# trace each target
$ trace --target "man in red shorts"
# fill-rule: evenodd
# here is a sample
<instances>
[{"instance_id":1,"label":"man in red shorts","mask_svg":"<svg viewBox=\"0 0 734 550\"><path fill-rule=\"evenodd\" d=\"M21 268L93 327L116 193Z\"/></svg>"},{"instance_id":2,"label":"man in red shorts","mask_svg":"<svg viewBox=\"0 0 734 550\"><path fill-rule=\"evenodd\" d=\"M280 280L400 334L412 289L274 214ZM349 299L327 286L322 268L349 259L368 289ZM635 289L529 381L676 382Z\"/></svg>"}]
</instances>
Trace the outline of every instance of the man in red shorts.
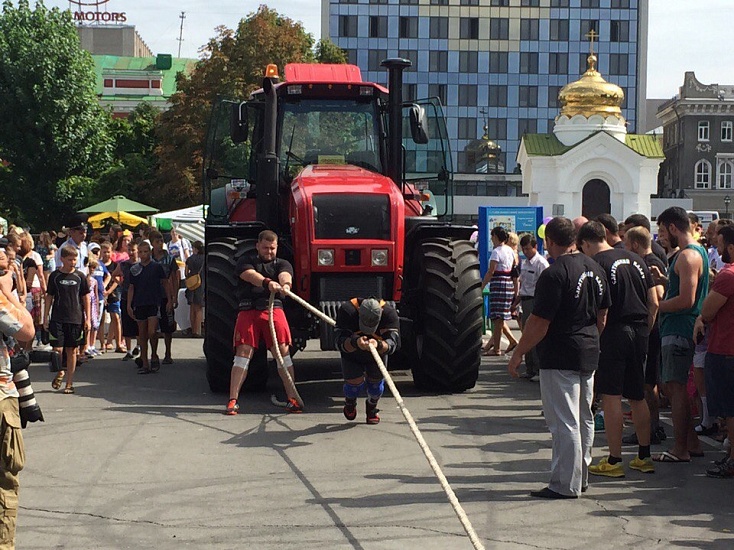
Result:
<instances>
[{"instance_id":1,"label":"man in red shorts","mask_svg":"<svg viewBox=\"0 0 734 550\"><path fill-rule=\"evenodd\" d=\"M281 258L276 258L278 242L278 237L273 231L265 230L259 234L255 253L245 255L238 261L237 270L239 277L239 312L235 327L233 343L235 351L230 381L230 395L225 414L236 415L239 410L238 396L246 377L250 359L261 338L265 340L267 347L275 357L275 345L270 334L269 323L268 303L271 292L277 292L284 296L284 290L290 290L293 276L293 268L289 262ZM279 365L278 372L283 380L288 400L286 410L290 413L301 413L302 409L286 382L286 375L282 368L288 369L291 379L295 379L292 359L289 354L291 336L280 298L275 298L273 314L278 346L284 361L283 366Z\"/></svg>"}]
</instances>

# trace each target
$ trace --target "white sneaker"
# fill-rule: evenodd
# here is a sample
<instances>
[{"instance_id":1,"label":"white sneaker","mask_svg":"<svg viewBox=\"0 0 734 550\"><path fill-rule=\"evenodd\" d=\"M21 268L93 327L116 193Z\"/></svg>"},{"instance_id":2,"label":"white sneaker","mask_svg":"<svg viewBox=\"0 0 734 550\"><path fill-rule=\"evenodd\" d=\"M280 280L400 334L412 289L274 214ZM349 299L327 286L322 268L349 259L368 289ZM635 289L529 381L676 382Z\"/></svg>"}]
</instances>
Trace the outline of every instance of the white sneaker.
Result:
<instances>
[{"instance_id":1,"label":"white sneaker","mask_svg":"<svg viewBox=\"0 0 734 550\"><path fill-rule=\"evenodd\" d=\"M529 379L532 382L539 382L540 380L540 378L538 374L537 374L533 376Z\"/></svg>"}]
</instances>

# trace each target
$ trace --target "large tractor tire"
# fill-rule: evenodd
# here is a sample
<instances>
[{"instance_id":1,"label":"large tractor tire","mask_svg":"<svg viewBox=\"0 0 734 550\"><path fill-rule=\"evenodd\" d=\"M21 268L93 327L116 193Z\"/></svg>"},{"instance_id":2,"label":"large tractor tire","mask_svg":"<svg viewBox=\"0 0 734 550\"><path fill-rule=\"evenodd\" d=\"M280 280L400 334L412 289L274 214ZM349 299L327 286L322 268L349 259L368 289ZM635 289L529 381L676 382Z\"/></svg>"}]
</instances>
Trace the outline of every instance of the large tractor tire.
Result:
<instances>
[{"instance_id":1,"label":"large tractor tire","mask_svg":"<svg viewBox=\"0 0 734 550\"><path fill-rule=\"evenodd\" d=\"M256 241L252 239L237 239L233 237L217 238L207 244L205 293L206 313L204 351L207 361L206 375L211 391L219 393L228 392L234 352L232 347L234 328L238 310L236 265L241 256L254 251ZM261 391L266 388L268 377L266 349L257 349L251 360L243 390L254 391Z\"/></svg>"},{"instance_id":2,"label":"large tractor tire","mask_svg":"<svg viewBox=\"0 0 734 550\"><path fill-rule=\"evenodd\" d=\"M462 392L475 386L479 372L482 329L483 302L479 266L477 254L470 242L463 240L452 240L445 238L434 238L422 242L415 259L419 263L413 264L418 271L418 282L411 309L414 313L413 333L404 343L403 357L408 360L413 374L414 383L419 389L440 392Z\"/></svg>"}]
</instances>

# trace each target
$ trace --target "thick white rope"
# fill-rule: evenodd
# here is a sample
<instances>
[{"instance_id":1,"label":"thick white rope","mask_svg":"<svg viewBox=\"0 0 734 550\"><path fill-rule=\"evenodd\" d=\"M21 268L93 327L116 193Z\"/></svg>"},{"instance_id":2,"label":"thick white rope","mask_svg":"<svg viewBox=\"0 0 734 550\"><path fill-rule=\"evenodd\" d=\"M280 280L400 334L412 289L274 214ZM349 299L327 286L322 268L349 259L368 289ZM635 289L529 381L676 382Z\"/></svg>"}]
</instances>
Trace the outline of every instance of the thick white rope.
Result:
<instances>
[{"instance_id":1,"label":"thick white rope","mask_svg":"<svg viewBox=\"0 0 734 550\"><path fill-rule=\"evenodd\" d=\"M412 432L439 482L464 529L476 550L484 550L484 547L463 508L422 435L394 383L392 378L381 359L375 347L370 343L370 351ZM336 321L317 309L294 293L286 290L285 294L314 314L332 326L336 326ZM271 320L271 331L275 330ZM270 296L272 303L273 295Z\"/></svg>"},{"instance_id":2,"label":"thick white rope","mask_svg":"<svg viewBox=\"0 0 734 550\"><path fill-rule=\"evenodd\" d=\"M273 315L275 292L271 292L269 299L268 309L269 313L269 327L272 341L274 342L273 348L278 365L278 370L284 374L282 378L288 389L294 396L298 404L303 408L304 403L300 395L290 374L284 364L284 360L280 351L275 328ZM284 406L287 404L279 402L273 394L270 401L279 406Z\"/></svg>"}]
</instances>

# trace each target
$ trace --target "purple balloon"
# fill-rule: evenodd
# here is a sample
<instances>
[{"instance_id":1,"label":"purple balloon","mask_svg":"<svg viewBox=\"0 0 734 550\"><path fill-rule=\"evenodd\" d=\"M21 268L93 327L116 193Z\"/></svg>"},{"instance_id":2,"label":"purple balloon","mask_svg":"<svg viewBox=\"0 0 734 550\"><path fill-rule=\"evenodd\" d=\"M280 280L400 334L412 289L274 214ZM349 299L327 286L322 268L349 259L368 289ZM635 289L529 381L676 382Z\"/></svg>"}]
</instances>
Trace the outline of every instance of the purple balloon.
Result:
<instances>
[{"instance_id":1,"label":"purple balloon","mask_svg":"<svg viewBox=\"0 0 734 550\"><path fill-rule=\"evenodd\" d=\"M548 224L553 218L552 216L548 216L543 219L543 224Z\"/></svg>"}]
</instances>

